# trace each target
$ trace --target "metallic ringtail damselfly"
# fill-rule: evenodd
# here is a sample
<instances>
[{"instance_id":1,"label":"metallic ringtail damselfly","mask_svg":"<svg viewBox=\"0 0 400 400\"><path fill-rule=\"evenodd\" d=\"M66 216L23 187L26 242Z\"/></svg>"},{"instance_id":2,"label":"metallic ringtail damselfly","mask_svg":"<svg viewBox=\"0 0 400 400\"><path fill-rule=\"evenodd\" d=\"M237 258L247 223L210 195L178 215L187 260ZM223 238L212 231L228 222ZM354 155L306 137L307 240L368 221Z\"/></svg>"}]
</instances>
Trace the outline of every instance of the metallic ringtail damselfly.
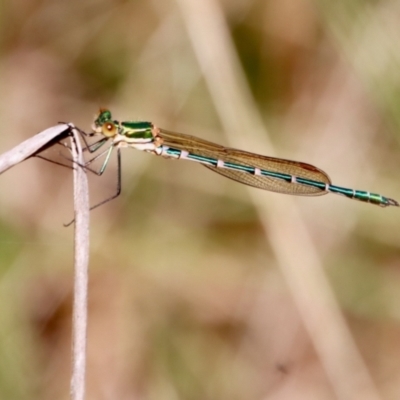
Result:
<instances>
[{"instance_id":1,"label":"metallic ringtail damselfly","mask_svg":"<svg viewBox=\"0 0 400 400\"><path fill-rule=\"evenodd\" d=\"M209 169L231 179L247 185L262 189L286 194L310 196L314 196L332 193L343 195L348 198L382 206L400 206L396 200L378 194L331 185L330 179L326 173L312 165L300 162L264 156L222 146L193 136L169 131L156 127L153 123L144 121L126 121L120 122L112 119L111 111L102 108L94 121L92 128L94 132L90 136L102 135L102 139L89 147L89 152L94 152L111 140L111 146L88 162L86 166L105 154L105 159L100 169L96 172L99 176L104 172L114 148L118 148L118 189L115 195L99 204L96 207L118 196L121 190L120 147L130 147L167 158L188 160L200 163Z\"/></svg>"}]
</instances>

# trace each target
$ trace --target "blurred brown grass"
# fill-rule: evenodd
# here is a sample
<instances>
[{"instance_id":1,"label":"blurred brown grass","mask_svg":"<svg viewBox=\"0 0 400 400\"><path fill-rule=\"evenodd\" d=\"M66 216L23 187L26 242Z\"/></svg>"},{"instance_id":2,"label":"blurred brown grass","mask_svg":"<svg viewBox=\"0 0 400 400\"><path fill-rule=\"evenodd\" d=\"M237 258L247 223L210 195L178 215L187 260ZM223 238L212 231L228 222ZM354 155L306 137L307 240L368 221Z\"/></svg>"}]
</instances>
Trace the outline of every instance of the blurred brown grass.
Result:
<instances>
[{"instance_id":1,"label":"blurred brown grass","mask_svg":"<svg viewBox=\"0 0 400 400\"><path fill-rule=\"evenodd\" d=\"M399 239L399 210L381 208L332 196L292 199L312 245L312 255L298 244L304 239L293 234L304 229L284 222L286 196L258 191L258 201L253 201L255 192L190 163L163 160L132 150L123 151L123 192L120 198L92 212L87 398L278 399L334 399L342 392L329 365L339 366L348 361L330 360L313 334L285 266L285 256L297 259L299 273L312 280L307 265L314 257L333 292L372 384L383 399L399 399ZM219 1L223 15L253 103L248 113L260 116L276 155L311 163L328 172L335 184L377 192L400 200L397 176L400 122L397 111L400 84L398 66L399 5L392 1L281 2L250 0L243 2ZM2 131L1 152L59 121L71 121L87 131L99 106L111 107L116 119L148 119L162 127L191 134L228 145L238 139L228 127L243 116L230 112L230 100L218 101L217 85L210 87L213 72L204 68L194 33L188 31L188 18L179 2L99 1L13 2L3 3L2 88ZM70 367L72 232L61 225L72 217L72 174L69 170L31 159L1 176L0 217L0 399L68 398ZM115 166L101 178L91 177L91 203L109 196L116 186ZM253 139L251 126L238 129L247 151L263 152L264 146ZM355 388L361 373L356 367L344 384ZM310 292L311 316L323 301ZM260 203L277 213L263 218ZM285 237L284 250L277 250L277 237ZM324 346L337 340L328 330Z\"/></svg>"}]
</instances>

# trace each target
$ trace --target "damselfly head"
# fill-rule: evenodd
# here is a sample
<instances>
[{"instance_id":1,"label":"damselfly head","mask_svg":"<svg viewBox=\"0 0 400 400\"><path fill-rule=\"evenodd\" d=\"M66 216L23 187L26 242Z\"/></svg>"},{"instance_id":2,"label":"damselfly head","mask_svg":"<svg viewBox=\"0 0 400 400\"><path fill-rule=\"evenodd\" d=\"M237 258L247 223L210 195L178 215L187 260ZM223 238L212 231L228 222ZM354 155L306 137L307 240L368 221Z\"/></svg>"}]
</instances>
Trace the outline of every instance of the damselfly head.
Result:
<instances>
[{"instance_id":1,"label":"damselfly head","mask_svg":"<svg viewBox=\"0 0 400 400\"><path fill-rule=\"evenodd\" d=\"M100 127L100 133L109 138L116 136L118 132L117 126L111 121L107 122L106 122Z\"/></svg>"},{"instance_id":2,"label":"damselfly head","mask_svg":"<svg viewBox=\"0 0 400 400\"><path fill-rule=\"evenodd\" d=\"M116 123L117 122L112 121L112 117L111 112L107 109L100 108L99 113L95 117L94 124L93 122L92 128L95 132L103 135L107 137L114 137L118 133L118 129Z\"/></svg>"},{"instance_id":3,"label":"damselfly head","mask_svg":"<svg viewBox=\"0 0 400 400\"><path fill-rule=\"evenodd\" d=\"M112 121L112 117L111 113L108 109L102 108L100 108L99 113L95 116L94 125L97 126L102 126L105 122Z\"/></svg>"}]
</instances>

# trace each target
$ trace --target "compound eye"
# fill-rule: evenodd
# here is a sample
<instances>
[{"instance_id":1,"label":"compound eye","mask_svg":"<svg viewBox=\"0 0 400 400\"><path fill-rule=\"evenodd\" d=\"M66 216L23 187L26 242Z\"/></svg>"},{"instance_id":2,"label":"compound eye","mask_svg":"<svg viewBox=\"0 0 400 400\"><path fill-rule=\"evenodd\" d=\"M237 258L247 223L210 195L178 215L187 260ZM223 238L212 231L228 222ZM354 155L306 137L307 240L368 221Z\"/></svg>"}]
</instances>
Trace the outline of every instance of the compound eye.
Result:
<instances>
[{"instance_id":1,"label":"compound eye","mask_svg":"<svg viewBox=\"0 0 400 400\"><path fill-rule=\"evenodd\" d=\"M117 133L117 127L111 122L107 122L103 124L101 128L102 132L103 135L107 137L114 137Z\"/></svg>"}]
</instances>

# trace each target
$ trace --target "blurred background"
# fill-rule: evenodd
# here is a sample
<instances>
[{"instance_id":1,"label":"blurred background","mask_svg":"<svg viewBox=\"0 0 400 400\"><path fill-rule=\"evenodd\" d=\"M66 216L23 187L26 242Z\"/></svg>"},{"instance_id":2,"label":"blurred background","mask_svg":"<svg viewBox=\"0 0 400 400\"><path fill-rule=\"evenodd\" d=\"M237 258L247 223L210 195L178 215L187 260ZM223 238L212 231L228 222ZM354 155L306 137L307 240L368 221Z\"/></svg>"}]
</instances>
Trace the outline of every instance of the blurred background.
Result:
<instances>
[{"instance_id":1,"label":"blurred background","mask_svg":"<svg viewBox=\"0 0 400 400\"><path fill-rule=\"evenodd\" d=\"M130 149L122 150L122 193L119 198L91 212L91 242L88 346L87 399L399 399L400 391L400 210L392 207L386 209L337 196L293 197L249 188L217 175L194 163L164 159ZM1 91L1 153L60 121L71 121L87 132L100 105L111 109L117 120L149 120L166 129L178 131L244 150L312 163L328 173L334 184L374 192L399 200L400 133L400 3L393 0L326 1L255 0L33 1L2 2ZM71 364L71 312L73 272L73 229L62 226L72 218L72 171L34 158L0 176L0 399L68 399ZM90 175L92 205L113 194L116 186L115 160L102 177Z\"/></svg>"}]
</instances>

